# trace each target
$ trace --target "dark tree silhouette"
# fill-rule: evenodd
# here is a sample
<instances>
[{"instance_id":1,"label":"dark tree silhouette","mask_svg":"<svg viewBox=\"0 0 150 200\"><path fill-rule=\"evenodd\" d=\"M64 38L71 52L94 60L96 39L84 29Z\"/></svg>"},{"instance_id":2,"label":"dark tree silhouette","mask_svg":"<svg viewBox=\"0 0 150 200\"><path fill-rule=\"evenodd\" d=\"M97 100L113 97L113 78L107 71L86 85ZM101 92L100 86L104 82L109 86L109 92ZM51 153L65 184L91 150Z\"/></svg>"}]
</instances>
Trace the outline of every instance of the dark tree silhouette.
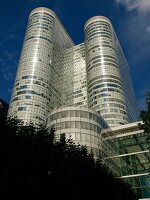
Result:
<instances>
[{"instance_id":1,"label":"dark tree silhouette","mask_svg":"<svg viewBox=\"0 0 150 200\"><path fill-rule=\"evenodd\" d=\"M141 117L143 123L139 123L139 125L140 129L144 130L144 133L149 133L150 133L150 93L149 91L146 95L146 103L147 107L146 110L142 110L140 114L140 118ZM150 134L148 134L147 138L146 139L149 144L150 142ZM150 149L150 146L149 147Z\"/></svg>"},{"instance_id":2,"label":"dark tree silhouette","mask_svg":"<svg viewBox=\"0 0 150 200\"><path fill-rule=\"evenodd\" d=\"M88 153L86 147L79 145L75 145L72 139L66 141L63 139L59 142L55 142L54 138L55 130L51 129L50 134L44 126L35 127L31 124L25 127L18 119L9 119L6 121L0 119L0 162L0 195L1 199L7 199L11 198L20 199L28 198L49 199L63 199L67 200L82 199L93 199L130 200L136 200L136 197L130 186L125 183L120 179L116 179L112 173L102 164L100 159L95 161L92 154Z\"/></svg>"}]
</instances>

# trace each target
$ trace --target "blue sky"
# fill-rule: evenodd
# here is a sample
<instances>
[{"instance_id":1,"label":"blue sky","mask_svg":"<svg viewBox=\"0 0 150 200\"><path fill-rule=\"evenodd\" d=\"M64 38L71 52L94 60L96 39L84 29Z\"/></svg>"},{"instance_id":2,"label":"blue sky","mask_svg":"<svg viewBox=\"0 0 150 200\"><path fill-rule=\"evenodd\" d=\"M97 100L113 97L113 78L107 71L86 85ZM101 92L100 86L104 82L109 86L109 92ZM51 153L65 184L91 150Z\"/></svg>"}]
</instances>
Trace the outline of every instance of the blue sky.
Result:
<instances>
[{"instance_id":1,"label":"blue sky","mask_svg":"<svg viewBox=\"0 0 150 200\"><path fill-rule=\"evenodd\" d=\"M91 16L102 15L107 17L111 20L125 55L131 70L131 74L135 91L138 106L140 110L145 108L145 93L150 90L150 0L74 0L5 0L1 0L0 13L0 85L0 97L9 103L17 69L27 23L30 12L35 8L41 6L47 7L53 10L57 15L63 24L69 34L75 43L76 44L82 43L84 40L84 35L83 28L85 23Z\"/></svg>"}]
</instances>

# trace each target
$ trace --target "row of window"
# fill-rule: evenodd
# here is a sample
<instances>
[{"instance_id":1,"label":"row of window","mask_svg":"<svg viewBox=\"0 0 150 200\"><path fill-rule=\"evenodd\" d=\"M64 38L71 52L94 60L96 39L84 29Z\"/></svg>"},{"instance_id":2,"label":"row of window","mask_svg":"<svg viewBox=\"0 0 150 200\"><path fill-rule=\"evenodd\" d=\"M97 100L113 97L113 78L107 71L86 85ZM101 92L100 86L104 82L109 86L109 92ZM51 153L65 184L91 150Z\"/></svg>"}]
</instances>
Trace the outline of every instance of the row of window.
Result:
<instances>
[{"instance_id":1,"label":"row of window","mask_svg":"<svg viewBox=\"0 0 150 200\"><path fill-rule=\"evenodd\" d=\"M113 87L118 88L122 90L122 89L123 88L118 85L110 83L107 83L103 84L98 84L91 89L89 91L90 94L92 91L93 90L95 90L99 88L106 87Z\"/></svg>"},{"instance_id":2,"label":"row of window","mask_svg":"<svg viewBox=\"0 0 150 200\"><path fill-rule=\"evenodd\" d=\"M16 87L14 91L18 91L26 89L29 90L34 90L40 92L44 92L45 94L49 94L49 89L51 89L47 86L49 85L44 85L43 87L42 83L43 84L42 82L40 86L39 84L33 84L33 82L30 86L29 84L27 85L21 85L20 87Z\"/></svg>"},{"instance_id":3,"label":"row of window","mask_svg":"<svg viewBox=\"0 0 150 200\"><path fill-rule=\"evenodd\" d=\"M74 121L64 121L66 122L62 122L55 124L55 126L56 130L63 129L73 128L84 129L90 130L95 132L99 133L101 132L101 128L95 125L88 122Z\"/></svg>"},{"instance_id":4,"label":"row of window","mask_svg":"<svg viewBox=\"0 0 150 200\"><path fill-rule=\"evenodd\" d=\"M46 95L43 93L38 93L33 90L23 90L25 91L21 91L17 92L17 95L28 94L33 94L31 95L35 94L33 95L38 95L50 101L50 98Z\"/></svg>"},{"instance_id":5,"label":"row of window","mask_svg":"<svg viewBox=\"0 0 150 200\"><path fill-rule=\"evenodd\" d=\"M115 60L113 61L117 61L116 57L114 57L110 55L100 55L92 57L89 61L88 59L88 63L89 65L91 61L92 62L94 60L101 58L101 59L104 58L105 59L106 58L110 59L108 58ZM100 45L97 45L98 48ZM94 47L95 49L95 46ZM87 64L87 66L88 66L88 65Z\"/></svg>"},{"instance_id":6,"label":"row of window","mask_svg":"<svg viewBox=\"0 0 150 200\"><path fill-rule=\"evenodd\" d=\"M47 30L43 32L47 33L48 31L52 31L52 27L48 25L50 24L48 23L49 24L44 24L44 21L40 23L36 23L28 24L27 28L28 32L27 33L28 35L32 33L35 33L35 31L39 31L39 29L41 33L42 31L43 30Z\"/></svg>"},{"instance_id":7,"label":"row of window","mask_svg":"<svg viewBox=\"0 0 150 200\"><path fill-rule=\"evenodd\" d=\"M105 62L108 61L113 63L117 65L119 64L115 61L111 59L103 58L104 63ZM95 60L91 63L93 64L97 63L101 61L102 61L102 59L99 59Z\"/></svg>"},{"instance_id":8,"label":"row of window","mask_svg":"<svg viewBox=\"0 0 150 200\"><path fill-rule=\"evenodd\" d=\"M63 118L72 117L77 117L91 119L98 122L106 127L106 125L104 121L98 116L92 113L90 113L86 111L75 110L71 110L69 111L64 111L56 113L50 116L50 121L51 121Z\"/></svg>"},{"instance_id":9,"label":"row of window","mask_svg":"<svg viewBox=\"0 0 150 200\"><path fill-rule=\"evenodd\" d=\"M38 116L30 112L30 114L25 112L19 112L18 114L19 118L23 120L24 121L30 119L31 123L32 122L34 121L35 122L33 123L38 122L37 124L38 126L39 121L45 122L44 118L45 120L45 116L44 116L40 114L38 114Z\"/></svg>"},{"instance_id":10,"label":"row of window","mask_svg":"<svg viewBox=\"0 0 150 200\"><path fill-rule=\"evenodd\" d=\"M106 69L105 71L107 70L107 66L109 66L108 70L113 70L110 68L110 65L112 67L118 68L118 65L114 64L112 62L100 62L91 66L90 68L87 69L87 71L89 74L92 73L93 70L94 68L99 67L100 68L102 67L103 69ZM114 70L114 69L113 69ZM94 71L95 71L95 70ZM97 71L97 70L96 70Z\"/></svg>"},{"instance_id":11,"label":"row of window","mask_svg":"<svg viewBox=\"0 0 150 200\"><path fill-rule=\"evenodd\" d=\"M120 99L114 98L104 98L104 100L103 98L104 102L118 102L124 105L125 105L125 102Z\"/></svg>"},{"instance_id":12,"label":"row of window","mask_svg":"<svg viewBox=\"0 0 150 200\"><path fill-rule=\"evenodd\" d=\"M42 12L36 12L32 14L31 12L30 18L41 17L45 16L46 17L47 16L49 20L49 16L54 19L55 19L50 13L44 12L40 13Z\"/></svg>"},{"instance_id":13,"label":"row of window","mask_svg":"<svg viewBox=\"0 0 150 200\"><path fill-rule=\"evenodd\" d=\"M56 88L51 84L49 80L47 80L44 78L39 76L31 75L25 75L21 77L23 78L21 79L29 79L33 80L36 79L40 81L41 85L42 85L41 81L45 83L43 84L47 83L50 88L48 89L52 89L57 93L58 93L58 89L57 91ZM32 83L38 84L40 82L36 81ZM20 80L15 81L18 82ZM15 83L17 84L19 83ZM43 86L45 86L44 84Z\"/></svg>"},{"instance_id":14,"label":"row of window","mask_svg":"<svg viewBox=\"0 0 150 200\"><path fill-rule=\"evenodd\" d=\"M31 69L27 66L28 67L23 67L23 68L18 70L18 74L16 74L20 77L24 76L24 74L29 74L29 75L33 73L35 73L32 75L39 77L41 76L45 78L46 80L44 82L48 81L50 79L50 75L52 75L48 73L50 73L50 70L44 69L42 71L42 68L37 66L37 69L34 69L34 71L30 70ZM31 78L25 78L23 79L28 79L33 80L38 78L31 79L33 78L29 79ZM31 65L33 64L29 64L30 67L35 67Z\"/></svg>"},{"instance_id":15,"label":"row of window","mask_svg":"<svg viewBox=\"0 0 150 200\"><path fill-rule=\"evenodd\" d=\"M92 36L92 37L86 40L89 42L94 39L98 37L99 37L107 38L111 39L113 38L105 34L98 34L98 35L97 37L97 34L93 34L96 36Z\"/></svg>"},{"instance_id":16,"label":"row of window","mask_svg":"<svg viewBox=\"0 0 150 200\"><path fill-rule=\"evenodd\" d=\"M24 42L25 46L30 46L33 45L31 46L35 45L33 46L37 45L35 46L40 45L41 45L45 47L49 47L47 48L51 47L50 42L46 40L32 39L32 41L30 41L30 40L25 43Z\"/></svg>"},{"instance_id":17,"label":"row of window","mask_svg":"<svg viewBox=\"0 0 150 200\"><path fill-rule=\"evenodd\" d=\"M45 17L44 18L42 14L41 18L34 17L30 18L30 22L31 22L36 19L41 20L42 20L49 22L53 22L51 21L52 19Z\"/></svg>"},{"instance_id":18,"label":"row of window","mask_svg":"<svg viewBox=\"0 0 150 200\"><path fill-rule=\"evenodd\" d=\"M27 38L26 37L25 41L32 39L40 39L38 38L43 39L51 43L52 44L53 43L50 39L43 36L31 36Z\"/></svg>"},{"instance_id":19,"label":"row of window","mask_svg":"<svg viewBox=\"0 0 150 200\"><path fill-rule=\"evenodd\" d=\"M90 90L93 86L98 85L101 83L106 83L104 82L112 83L116 83L116 84L120 85L122 84L118 81L113 79L107 79L103 78L105 79L101 79L99 80L94 82L87 87L89 88Z\"/></svg>"},{"instance_id":20,"label":"row of window","mask_svg":"<svg viewBox=\"0 0 150 200\"><path fill-rule=\"evenodd\" d=\"M24 50L26 50L28 48L33 49L31 48L39 47L43 49L43 48L47 48L48 50L52 48L51 47L49 43L50 42L45 41L47 40L32 39L32 43L30 42L25 42L24 45L23 49L23 53L24 55ZM51 36L47 37L50 38L50 37Z\"/></svg>"},{"instance_id":21,"label":"row of window","mask_svg":"<svg viewBox=\"0 0 150 200\"><path fill-rule=\"evenodd\" d=\"M13 106L18 106L16 107L20 106L25 105L31 106L35 108L38 107L44 109L45 109L45 105L47 104L48 105L46 101L38 101L37 99L33 99L32 96L26 95L23 100L20 100L18 97L16 101L19 101L15 103L13 103ZM14 100L11 102L16 102Z\"/></svg>"},{"instance_id":22,"label":"row of window","mask_svg":"<svg viewBox=\"0 0 150 200\"><path fill-rule=\"evenodd\" d=\"M111 118L115 118L122 119L126 121L128 121L128 118L124 116L116 114L102 114L102 117L106 118L104 119Z\"/></svg>"},{"instance_id":23,"label":"row of window","mask_svg":"<svg viewBox=\"0 0 150 200\"><path fill-rule=\"evenodd\" d=\"M88 56L87 56L89 59L94 57L95 56L99 56L100 54L100 53L104 55L110 55L114 57L115 59L117 55L116 52L116 50L111 48L106 47L101 49L102 52L101 53L99 49L92 50L94 51L89 52Z\"/></svg>"},{"instance_id":24,"label":"row of window","mask_svg":"<svg viewBox=\"0 0 150 200\"><path fill-rule=\"evenodd\" d=\"M124 109L125 109L127 108L123 105L116 103L118 104L112 103L107 103L105 104L101 104L102 109L103 108L110 107L118 107Z\"/></svg>"},{"instance_id":25,"label":"row of window","mask_svg":"<svg viewBox=\"0 0 150 200\"><path fill-rule=\"evenodd\" d=\"M116 92L122 94L123 94L122 91L112 88L104 88L104 89L93 91L95 92L91 92L90 96L92 97L95 96L96 100L97 99L103 96L103 97L106 96L111 96L109 95L100 95L102 94L98 95L94 95L96 94L99 94L101 92L109 92L107 91Z\"/></svg>"},{"instance_id":26,"label":"row of window","mask_svg":"<svg viewBox=\"0 0 150 200\"><path fill-rule=\"evenodd\" d=\"M83 96L82 92L81 94L75 95L74 94L74 98L77 98Z\"/></svg>"},{"instance_id":27,"label":"row of window","mask_svg":"<svg viewBox=\"0 0 150 200\"><path fill-rule=\"evenodd\" d=\"M119 109L113 108L109 108L111 109L102 109L100 110L100 114L106 114L111 112L114 113L120 113L124 115L126 115L128 114L124 111Z\"/></svg>"},{"instance_id":28,"label":"row of window","mask_svg":"<svg viewBox=\"0 0 150 200\"><path fill-rule=\"evenodd\" d=\"M49 18L43 17L37 17L39 18L34 18L30 19L28 24L29 26L36 23L40 22L40 23L45 25L46 23L46 25L51 23L50 22L54 21L53 20Z\"/></svg>"},{"instance_id":29,"label":"row of window","mask_svg":"<svg viewBox=\"0 0 150 200\"><path fill-rule=\"evenodd\" d=\"M28 32L28 36L27 34L25 40L29 38L29 37L36 37L36 38L32 38L32 41L36 42L35 41L40 43L41 40L40 41L38 37L35 36L37 36L41 35L41 37L44 37L40 39L44 39L46 40L42 40L47 42L47 39L44 38L48 38L48 40L52 41L53 40L52 37L52 33L43 29L38 29L40 30L36 29L35 30L30 32L29 34ZM37 33L38 31L38 35Z\"/></svg>"},{"instance_id":30,"label":"row of window","mask_svg":"<svg viewBox=\"0 0 150 200\"><path fill-rule=\"evenodd\" d=\"M94 25L93 28L92 28L87 31L86 29L85 33L88 34L91 32L92 32L92 30L96 28L97 29L108 31L111 31L112 29L106 25L102 24L104 25L98 24L96 25Z\"/></svg>"},{"instance_id":31,"label":"row of window","mask_svg":"<svg viewBox=\"0 0 150 200\"><path fill-rule=\"evenodd\" d=\"M96 75L100 75L105 73L106 74L112 74L116 76L119 76L119 70L118 72L117 68L108 66L106 66L102 68L104 70L102 71L100 67L101 66L99 66L94 68L89 72L88 71L87 76L89 80L93 79L94 78L98 76Z\"/></svg>"},{"instance_id":32,"label":"row of window","mask_svg":"<svg viewBox=\"0 0 150 200\"><path fill-rule=\"evenodd\" d=\"M30 90L26 90L24 91L29 91L30 94L37 94L37 95L40 94L45 93L46 96L47 94L52 97L53 96L57 96L55 97L59 98L60 94L58 90L56 90L51 84L50 86L46 84L42 83L40 84L43 85L42 87L35 84L32 84L32 89ZM24 93L18 93L17 91L17 94L27 94L22 91ZM31 90L31 93L30 92ZM35 90L35 93L34 92Z\"/></svg>"},{"instance_id":33,"label":"row of window","mask_svg":"<svg viewBox=\"0 0 150 200\"><path fill-rule=\"evenodd\" d=\"M97 31L99 31L103 33L109 33L111 35L112 34L111 29L106 28L98 26L95 27L89 31L87 32L89 33L86 33L87 38L88 37L93 33Z\"/></svg>"},{"instance_id":34,"label":"row of window","mask_svg":"<svg viewBox=\"0 0 150 200\"><path fill-rule=\"evenodd\" d=\"M98 60L94 62L92 63L94 64L90 64L87 68L87 71L89 71L93 69L93 68L98 66L100 65L104 66L102 65L106 66L104 65L110 65L115 67L118 68L118 63L117 63L112 60L108 59L103 59L105 60L99 59L101 60ZM95 64L96 63L98 64Z\"/></svg>"},{"instance_id":35,"label":"row of window","mask_svg":"<svg viewBox=\"0 0 150 200\"><path fill-rule=\"evenodd\" d=\"M97 27L98 25L108 27L110 29L111 29L111 25L107 22L101 21L94 21L90 23L85 29L85 33L87 34L90 29L91 31L92 27Z\"/></svg>"},{"instance_id":36,"label":"row of window","mask_svg":"<svg viewBox=\"0 0 150 200\"><path fill-rule=\"evenodd\" d=\"M95 96L91 95L90 96L92 101L94 101L93 104L97 104L97 101L94 100L97 99L101 97L107 97L112 95L109 93L102 93L98 95L93 95Z\"/></svg>"},{"instance_id":37,"label":"row of window","mask_svg":"<svg viewBox=\"0 0 150 200\"><path fill-rule=\"evenodd\" d=\"M25 54L22 55L20 59L20 63L22 67L23 65L25 68L25 66L29 68L27 65L34 65L34 63L35 61L38 67L39 65L41 69L41 62L42 64L44 63L46 64L46 68L48 68L48 65L49 67L51 63L49 62L51 61L49 57L50 57L48 53L49 52L45 53L45 52L40 50L37 54L34 54L33 51L30 51ZM39 69L36 66L37 70ZM36 59L36 60L33 59L37 58Z\"/></svg>"},{"instance_id":38,"label":"row of window","mask_svg":"<svg viewBox=\"0 0 150 200\"><path fill-rule=\"evenodd\" d=\"M91 51L97 49L97 48L100 49L103 47L107 47L112 49L115 50L114 46L113 48L112 45L104 44L98 44L100 45L96 45L90 48L86 51L86 55L87 54ZM100 55L99 56L99 57L104 57L106 56ZM113 56L112 58L114 58ZM89 62L88 61L88 63L89 63ZM98 57L98 56L97 56L97 57Z\"/></svg>"},{"instance_id":39,"label":"row of window","mask_svg":"<svg viewBox=\"0 0 150 200\"><path fill-rule=\"evenodd\" d=\"M29 106L21 105L23 106L15 107L14 110L19 111L21 111L22 115L25 116L29 114L30 113L31 113L37 116L41 116L39 115L43 116L43 119L47 118L46 117L47 109L44 110L38 107ZM15 113L15 112L16 111L12 112ZM46 106L45 108L47 108Z\"/></svg>"},{"instance_id":40,"label":"row of window","mask_svg":"<svg viewBox=\"0 0 150 200\"><path fill-rule=\"evenodd\" d=\"M26 55L28 58L28 56L32 57L36 57L38 56L36 55L40 56L42 55L37 55L43 53L43 54L45 54L41 56L44 57L45 58L50 57L50 52L49 48L46 47L48 46L42 46L39 44L37 45L32 46L34 45L30 46L32 45L28 46L27 45L25 49L24 47L23 54L21 55L21 59L26 58Z\"/></svg>"},{"instance_id":41,"label":"row of window","mask_svg":"<svg viewBox=\"0 0 150 200\"><path fill-rule=\"evenodd\" d=\"M93 30L89 35L86 35L86 39L88 39L86 40L91 39L89 38L95 35L99 35L100 36L104 34L110 37L111 38L112 37L111 32L110 34L107 30L107 32L102 30L101 32L99 29L97 29Z\"/></svg>"},{"instance_id":42,"label":"row of window","mask_svg":"<svg viewBox=\"0 0 150 200\"><path fill-rule=\"evenodd\" d=\"M120 81L120 78L114 75L100 75L96 76L90 80L89 79L88 84L95 82L93 81L101 80L103 78L109 78L116 79Z\"/></svg>"},{"instance_id":43,"label":"row of window","mask_svg":"<svg viewBox=\"0 0 150 200\"><path fill-rule=\"evenodd\" d=\"M99 138L89 134L87 134L76 132L78 133L73 133L69 134L65 133L61 133L60 135L56 135L57 140L58 139L60 139L60 141L64 140L65 138L66 140L71 138L76 141L78 142L83 141L83 142L87 142L99 145L99 141L98 143ZM87 146L88 151L90 152L92 151L94 155L98 155L97 156L99 155L99 149L96 149L92 147L90 147L91 145L89 147Z\"/></svg>"},{"instance_id":44,"label":"row of window","mask_svg":"<svg viewBox=\"0 0 150 200\"><path fill-rule=\"evenodd\" d=\"M40 105L46 105L49 101L49 100L42 97L43 96L32 95L34 94L29 95L31 94L27 95L22 95L16 96L14 93L13 96L11 100L11 103L16 102L16 104L14 104L15 106L19 105L20 102L23 102L24 104L25 100L30 100L33 106L36 102L40 103ZM53 95L51 97L51 103L55 100L60 101L60 99Z\"/></svg>"}]
</instances>

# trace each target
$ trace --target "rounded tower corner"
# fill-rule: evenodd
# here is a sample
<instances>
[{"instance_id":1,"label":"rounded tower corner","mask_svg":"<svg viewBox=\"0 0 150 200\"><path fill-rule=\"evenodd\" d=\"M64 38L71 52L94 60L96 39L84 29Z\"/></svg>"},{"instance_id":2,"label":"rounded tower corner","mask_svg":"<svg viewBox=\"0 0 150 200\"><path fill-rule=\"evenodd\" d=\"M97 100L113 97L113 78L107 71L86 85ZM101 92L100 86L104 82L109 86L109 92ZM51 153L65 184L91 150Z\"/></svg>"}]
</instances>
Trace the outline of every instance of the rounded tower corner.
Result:
<instances>
[{"instance_id":1,"label":"rounded tower corner","mask_svg":"<svg viewBox=\"0 0 150 200\"><path fill-rule=\"evenodd\" d=\"M30 18L33 14L39 12L37 13L41 12L45 12L51 14L55 19L57 16L55 13L55 12L48 8L44 7L38 7L34 9L33 9L30 14L29 16Z\"/></svg>"},{"instance_id":2,"label":"rounded tower corner","mask_svg":"<svg viewBox=\"0 0 150 200\"><path fill-rule=\"evenodd\" d=\"M113 24L111 22L107 17L103 16L94 16L92 17L86 21L85 25L84 26L84 31L86 29L89 24L95 21L103 21L107 22L111 25Z\"/></svg>"}]
</instances>

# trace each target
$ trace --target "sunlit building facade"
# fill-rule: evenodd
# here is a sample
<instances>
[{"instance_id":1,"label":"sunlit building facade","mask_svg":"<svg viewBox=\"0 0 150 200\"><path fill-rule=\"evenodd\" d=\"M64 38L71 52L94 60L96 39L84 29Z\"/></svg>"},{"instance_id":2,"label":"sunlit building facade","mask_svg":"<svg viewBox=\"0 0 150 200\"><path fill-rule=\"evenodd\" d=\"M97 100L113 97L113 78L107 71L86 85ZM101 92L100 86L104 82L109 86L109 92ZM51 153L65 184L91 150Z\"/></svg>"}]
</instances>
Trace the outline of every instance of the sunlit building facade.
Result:
<instances>
[{"instance_id":1,"label":"sunlit building facade","mask_svg":"<svg viewBox=\"0 0 150 200\"><path fill-rule=\"evenodd\" d=\"M37 8L31 12L28 23L25 37L16 78L13 92L8 115L12 116L16 116L21 119L26 123L31 121L35 124L41 123L45 122L47 114L50 111L54 108L61 105L61 100L65 92L65 95L72 90L72 84L70 84L70 78L72 82L73 80L72 76L73 72L69 66L66 70L66 63L63 61L68 59L65 58L65 53L68 49L74 45L71 39L63 27L61 23L57 17L54 12L46 8ZM63 80L65 80L65 84L63 84Z\"/></svg>"},{"instance_id":2,"label":"sunlit building facade","mask_svg":"<svg viewBox=\"0 0 150 200\"><path fill-rule=\"evenodd\" d=\"M33 10L30 14L23 46L11 100L8 115L11 116L16 116L21 119L26 123L31 121L35 124L42 123L46 120L48 113L60 106L76 106L90 108L99 113L111 127L116 126L137 120L136 106L134 93L130 75L129 69L116 36L112 24L107 18L100 16L93 17L87 21L84 28L85 36L85 42L76 46L74 44L56 15L52 10L45 8L38 8Z\"/></svg>"},{"instance_id":3,"label":"sunlit building facade","mask_svg":"<svg viewBox=\"0 0 150 200\"><path fill-rule=\"evenodd\" d=\"M118 57L115 45L115 41L114 32L111 22L106 18L101 16L97 16L92 18L87 21L84 28L85 32L86 57L87 81L88 97L89 101L89 105L93 110L98 111L107 122L111 126L116 126L120 124L125 124L129 122L127 111L127 107L125 99L125 94L121 80L121 75L119 69Z\"/></svg>"},{"instance_id":4,"label":"sunlit building facade","mask_svg":"<svg viewBox=\"0 0 150 200\"><path fill-rule=\"evenodd\" d=\"M140 158L142 163L142 157L136 158L143 154L147 164L149 158L147 146L142 147L139 145L140 150L133 148L128 151L125 146L122 146L122 142L126 141L129 136L137 135L142 138L142 133L136 132L137 127L132 131L133 126L131 122L138 122L138 111L134 91L130 74L130 70L112 25L108 18L101 16L91 17L85 24L84 29L85 39L83 43L75 45L58 18L54 12L50 9L41 7L33 10L30 14L19 64L8 113L8 116L12 117L16 116L26 124L31 122L36 125L44 122L49 130L54 126L56 130L56 139L60 140L64 137L67 139L72 138L77 144L86 145L88 150L93 152L95 158L101 155L102 159L118 177L130 179L134 186L137 184L140 191L139 197L145 197L142 194L145 186L140 186L142 178L148 176L148 168L146 163L140 164ZM136 172L131 169L132 161L133 159L137 165ZM128 169L128 162L129 158L131 164ZM135 159L130 157L135 154ZM128 144L130 147L130 140L128 140ZM135 174L135 177L131 176Z\"/></svg>"}]
</instances>

